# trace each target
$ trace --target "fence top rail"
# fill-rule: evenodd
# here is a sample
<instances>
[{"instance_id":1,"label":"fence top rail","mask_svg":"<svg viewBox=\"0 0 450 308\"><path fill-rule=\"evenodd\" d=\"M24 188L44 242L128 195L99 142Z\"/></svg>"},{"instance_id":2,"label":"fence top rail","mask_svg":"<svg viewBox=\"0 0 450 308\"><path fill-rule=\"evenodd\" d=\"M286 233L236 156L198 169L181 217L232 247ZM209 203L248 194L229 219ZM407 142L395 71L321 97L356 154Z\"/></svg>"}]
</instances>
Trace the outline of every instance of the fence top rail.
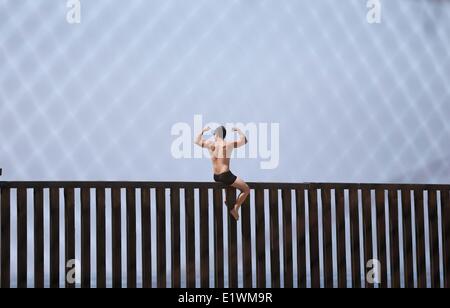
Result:
<instances>
[{"instance_id":1,"label":"fence top rail","mask_svg":"<svg viewBox=\"0 0 450 308\"><path fill-rule=\"evenodd\" d=\"M219 183L203 182L160 182L138 181L0 181L0 186L13 189L25 188L29 189L34 188L42 189L49 188L162 188L167 189L171 188L176 189L223 189L227 187ZM258 183L248 183L251 189L355 189L374 190L378 189L393 190L450 190L450 184L421 184L371 183L265 183L262 182Z\"/></svg>"}]
</instances>

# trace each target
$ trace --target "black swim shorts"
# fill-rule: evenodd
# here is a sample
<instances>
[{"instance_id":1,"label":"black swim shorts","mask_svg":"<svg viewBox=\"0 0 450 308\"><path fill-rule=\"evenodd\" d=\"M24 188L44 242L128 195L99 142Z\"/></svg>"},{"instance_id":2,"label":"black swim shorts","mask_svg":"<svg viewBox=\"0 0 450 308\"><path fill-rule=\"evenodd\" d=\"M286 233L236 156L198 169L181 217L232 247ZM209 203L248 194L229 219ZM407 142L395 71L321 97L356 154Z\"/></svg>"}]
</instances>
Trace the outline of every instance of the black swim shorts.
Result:
<instances>
[{"instance_id":1,"label":"black swim shorts","mask_svg":"<svg viewBox=\"0 0 450 308\"><path fill-rule=\"evenodd\" d=\"M214 176L215 183L216 182L222 183L229 186L230 186L235 183L236 179L237 181L237 176L236 176L230 171L217 175L216 173Z\"/></svg>"}]
</instances>

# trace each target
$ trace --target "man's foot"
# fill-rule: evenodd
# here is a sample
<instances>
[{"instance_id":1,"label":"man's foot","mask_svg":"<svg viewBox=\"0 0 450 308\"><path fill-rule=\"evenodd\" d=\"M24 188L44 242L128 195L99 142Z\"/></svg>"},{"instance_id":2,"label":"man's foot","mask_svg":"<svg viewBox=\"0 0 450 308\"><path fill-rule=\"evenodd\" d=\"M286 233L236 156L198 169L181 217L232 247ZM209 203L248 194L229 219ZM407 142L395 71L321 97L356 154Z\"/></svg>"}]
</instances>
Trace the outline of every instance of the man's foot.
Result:
<instances>
[{"instance_id":1,"label":"man's foot","mask_svg":"<svg viewBox=\"0 0 450 308\"><path fill-rule=\"evenodd\" d=\"M239 219L239 215L238 210L234 209L233 208L230 212L230 213L234 218L237 222Z\"/></svg>"}]
</instances>

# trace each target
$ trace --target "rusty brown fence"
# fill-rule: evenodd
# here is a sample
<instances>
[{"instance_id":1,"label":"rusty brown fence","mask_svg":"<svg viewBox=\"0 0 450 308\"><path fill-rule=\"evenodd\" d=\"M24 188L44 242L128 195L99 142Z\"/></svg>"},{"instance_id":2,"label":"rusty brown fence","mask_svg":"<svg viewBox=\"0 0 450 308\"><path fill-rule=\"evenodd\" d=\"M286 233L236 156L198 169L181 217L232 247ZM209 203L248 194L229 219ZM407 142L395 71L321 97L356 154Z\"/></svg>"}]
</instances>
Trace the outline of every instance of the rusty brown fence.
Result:
<instances>
[{"instance_id":1,"label":"rusty brown fence","mask_svg":"<svg viewBox=\"0 0 450 308\"><path fill-rule=\"evenodd\" d=\"M156 287L160 288L173 287L231 287L284 287L288 288L375 287L450 287L450 185L345 184L325 184L311 183L295 184L251 183L251 195L242 209L239 224L231 218L224 203L224 197L231 205L236 199L236 191L211 183L93 182L1 182L0 227L0 284L1 288L16 287ZM74 276L70 261L78 260ZM70 281L67 277L78 277L77 282Z\"/></svg>"}]
</instances>

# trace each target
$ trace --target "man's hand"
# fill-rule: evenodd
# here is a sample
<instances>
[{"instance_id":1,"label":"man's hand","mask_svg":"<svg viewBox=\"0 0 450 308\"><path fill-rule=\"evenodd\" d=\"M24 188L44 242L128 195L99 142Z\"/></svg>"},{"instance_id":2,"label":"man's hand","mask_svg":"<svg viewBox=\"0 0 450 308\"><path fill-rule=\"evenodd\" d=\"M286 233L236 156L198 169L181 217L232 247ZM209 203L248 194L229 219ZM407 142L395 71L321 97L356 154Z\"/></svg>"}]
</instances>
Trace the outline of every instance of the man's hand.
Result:
<instances>
[{"instance_id":1,"label":"man's hand","mask_svg":"<svg viewBox=\"0 0 450 308\"><path fill-rule=\"evenodd\" d=\"M204 133L212 129L209 127L205 127L202 131L202 133Z\"/></svg>"}]
</instances>

